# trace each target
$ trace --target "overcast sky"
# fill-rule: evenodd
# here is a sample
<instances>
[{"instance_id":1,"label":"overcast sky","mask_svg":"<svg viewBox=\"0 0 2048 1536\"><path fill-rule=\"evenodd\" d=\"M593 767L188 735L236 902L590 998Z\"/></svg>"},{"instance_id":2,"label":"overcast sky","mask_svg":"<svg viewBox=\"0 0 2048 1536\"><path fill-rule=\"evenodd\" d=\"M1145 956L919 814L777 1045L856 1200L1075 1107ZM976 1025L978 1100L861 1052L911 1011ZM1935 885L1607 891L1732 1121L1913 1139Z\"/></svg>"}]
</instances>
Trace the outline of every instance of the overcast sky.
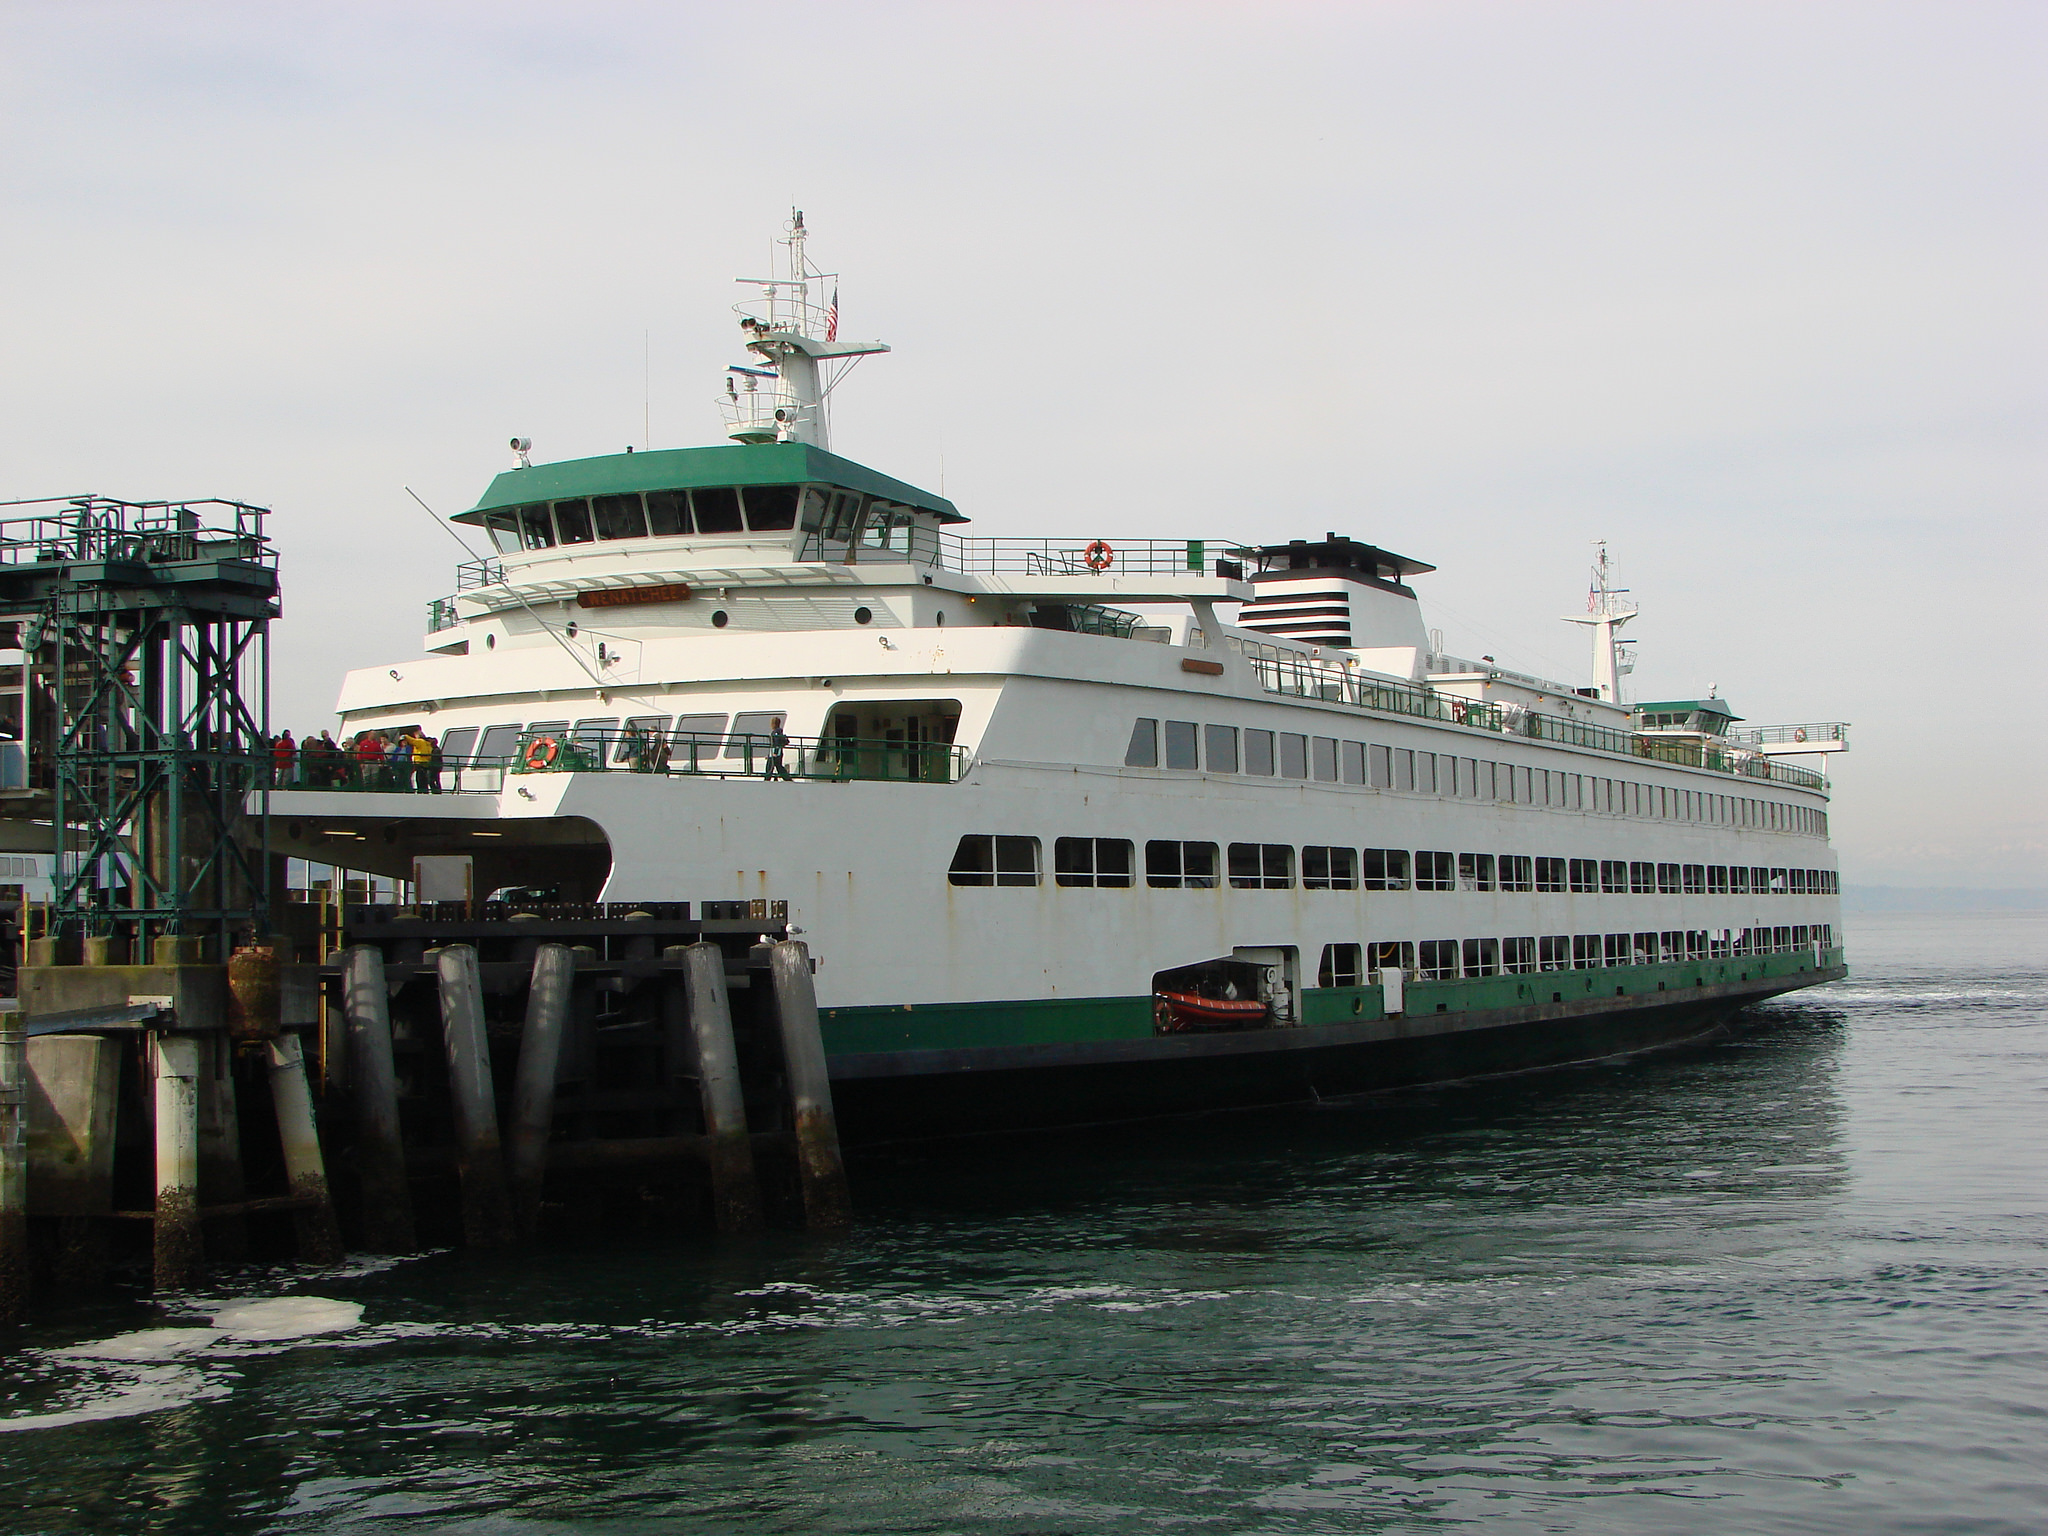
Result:
<instances>
[{"instance_id":1,"label":"overcast sky","mask_svg":"<svg viewBox=\"0 0 2048 1536\"><path fill-rule=\"evenodd\" d=\"M1604 537L1641 605L1639 697L1690 696L1714 683L1752 722L1851 720L1833 819L1847 877L1869 884L2041 885L2048 755L2042 607L2044 4L1631 3L574 5L8 4L0 8L0 261L7 365L0 373L0 495L232 496L274 507L287 604L276 645L276 719L318 730L345 669L417 656L426 602L451 590L459 549L404 492L447 514L476 500L521 432L549 459L716 439L737 275L758 273L792 204L806 209L816 260L843 273L843 332L891 342L837 397L835 448L956 500L982 533L1279 539L1338 530L1437 564L1416 586L1450 650L1582 680L1583 641L1557 617L1582 608L1591 540Z\"/></svg>"}]
</instances>

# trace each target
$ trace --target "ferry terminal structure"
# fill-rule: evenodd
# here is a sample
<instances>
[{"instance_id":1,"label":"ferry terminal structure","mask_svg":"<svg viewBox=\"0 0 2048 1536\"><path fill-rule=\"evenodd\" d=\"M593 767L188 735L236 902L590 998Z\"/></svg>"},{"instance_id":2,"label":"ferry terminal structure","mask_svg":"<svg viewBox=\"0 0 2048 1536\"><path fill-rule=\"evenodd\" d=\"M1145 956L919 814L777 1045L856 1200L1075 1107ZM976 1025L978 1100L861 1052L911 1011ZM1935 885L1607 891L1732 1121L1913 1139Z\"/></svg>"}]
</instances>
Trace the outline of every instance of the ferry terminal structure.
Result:
<instances>
[{"instance_id":1,"label":"ferry terminal structure","mask_svg":"<svg viewBox=\"0 0 2048 1536\"><path fill-rule=\"evenodd\" d=\"M1433 567L1338 533L1290 541L967 538L952 503L831 452L826 405L838 375L880 343L841 343L798 217L788 235L789 269L741 310L750 362L727 375L727 445L532 464L529 444L458 522L484 530L496 548L431 609L423 655L350 674L338 704L346 729L431 731L443 745L442 796L288 787L269 796L273 850L399 878L459 863L472 902L624 906L692 900L723 916L783 917L809 940L841 1129L853 1139L991 1129L1289 1101L1592 1059L1706 1035L1756 999L1845 975L1825 775L1795 761L1848 744L1833 723L1742 731L1720 698L1624 704L1626 602L1600 561L1588 610L1594 682L1572 686L1441 653L1410 584Z\"/></svg>"}]
</instances>

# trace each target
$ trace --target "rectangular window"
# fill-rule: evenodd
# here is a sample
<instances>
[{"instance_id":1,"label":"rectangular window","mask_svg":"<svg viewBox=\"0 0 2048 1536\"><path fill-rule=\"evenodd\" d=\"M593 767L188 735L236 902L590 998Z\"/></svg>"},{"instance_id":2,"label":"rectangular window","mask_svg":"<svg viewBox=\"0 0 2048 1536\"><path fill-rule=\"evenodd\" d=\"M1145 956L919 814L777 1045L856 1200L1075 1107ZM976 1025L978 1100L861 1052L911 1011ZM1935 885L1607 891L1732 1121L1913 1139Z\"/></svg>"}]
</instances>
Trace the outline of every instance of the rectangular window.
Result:
<instances>
[{"instance_id":1,"label":"rectangular window","mask_svg":"<svg viewBox=\"0 0 2048 1536\"><path fill-rule=\"evenodd\" d=\"M1304 734L1280 733L1278 740L1280 777L1301 780L1308 778L1307 738Z\"/></svg>"},{"instance_id":2,"label":"rectangular window","mask_svg":"<svg viewBox=\"0 0 2048 1536\"><path fill-rule=\"evenodd\" d=\"M1055 883L1063 887L1129 888L1132 884L1132 845L1128 840L1076 837L1062 837L1055 841Z\"/></svg>"},{"instance_id":3,"label":"rectangular window","mask_svg":"<svg viewBox=\"0 0 2048 1536\"><path fill-rule=\"evenodd\" d=\"M1159 759L1158 746L1158 720L1141 718L1135 722L1124 761L1126 766L1157 767Z\"/></svg>"},{"instance_id":4,"label":"rectangular window","mask_svg":"<svg viewBox=\"0 0 2048 1536\"><path fill-rule=\"evenodd\" d=\"M1374 849L1363 849L1363 874L1364 888L1368 890L1405 890L1409 888L1409 857L1406 849Z\"/></svg>"},{"instance_id":5,"label":"rectangular window","mask_svg":"<svg viewBox=\"0 0 2048 1536\"><path fill-rule=\"evenodd\" d=\"M1409 749L1399 749L1394 754L1394 782L1393 786L1396 791L1411 792L1415 789L1415 753Z\"/></svg>"},{"instance_id":6,"label":"rectangular window","mask_svg":"<svg viewBox=\"0 0 2048 1536\"><path fill-rule=\"evenodd\" d=\"M1511 937L1501 940L1501 965L1503 972L1511 974L1525 974L1534 972L1538 969L1537 940L1533 937Z\"/></svg>"},{"instance_id":7,"label":"rectangular window","mask_svg":"<svg viewBox=\"0 0 2048 1536\"><path fill-rule=\"evenodd\" d=\"M757 766L769 750L771 732L780 726L784 716L779 711L739 712L733 717L731 734L727 738L724 756L729 759L747 758L751 752Z\"/></svg>"},{"instance_id":8,"label":"rectangular window","mask_svg":"<svg viewBox=\"0 0 2048 1536\"><path fill-rule=\"evenodd\" d=\"M1609 933L1604 936L1605 964L1609 966L1624 966L1631 963L1631 936L1627 933Z\"/></svg>"},{"instance_id":9,"label":"rectangular window","mask_svg":"<svg viewBox=\"0 0 2048 1536\"><path fill-rule=\"evenodd\" d=\"M1235 727L1211 724L1204 727L1205 753L1208 771L1212 773L1236 773L1238 769L1238 733Z\"/></svg>"},{"instance_id":10,"label":"rectangular window","mask_svg":"<svg viewBox=\"0 0 2048 1536\"><path fill-rule=\"evenodd\" d=\"M1806 870L1795 868L1788 871L1789 884L1788 889L1789 893L1795 895L1804 895L1806 891Z\"/></svg>"},{"instance_id":11,"label":"rectangular window","mask_svg":"<svg viewBox=\"0 0 2048 1536\"><path fill-rule=\"evenodd\" d=\"M647 527L640 496L636 493L592 497L591 504L598 538L604 540L643 538L647 536Z\"/></svg>"},{"instance_id":12,"label":"rectangular window","mask_svg":"<svg viewBox=\"0 0 2048 1536\"><path fill-rule=\"evenodd\" d=\"M608 738L615 738L619 723L618 717L578 720L572 729L571 744L594 766L603 766L606 759L606 743Z\"/></svg>"},{"instance_id":13,"label":"rectangular window","mask_svg":"<svg viewBox=\"0 0 2048 1536\"><path fill-rule=\"evenodd\" d=\"M1706 893L1706 871L1704 866L1695 864L1682 865L1681 874L1683 893L1690 895L1701 895Z\"/></svg>"},{"instance_id":14,"label":"rectangular window","mask_svg":"<svg viewBox=\"0 0 2048 1536\"><path fill-rule=\"evenodd\" d=\"M1362 785L1367 782L1366 755L1366 745L1360 742L1344 741L1341 745L1341 782L1351 785Z\"/></svg>"},{"instance_id":15,"label":"rectangular window","mask_svg":"<svg viewBox=\"0 0 2048 1536\"><path fill-rule=\"evenodd\" d=\"M1272 776L1275 770L1274 734L1271 730L1249 729L1243 731L1243 771L1249 775Z\"/></svg>"},{"instance_id":16,"label":"rectangular window","mask_svg":"<svg viewBox=\"0 0 2048 1536\"><path fill-rule=\"evenodd\" d=\"M1199 768L1198 729L1194 722L1167 720L1165 724L1165 766L1170 770L1194 770Z\"/></svg>"},{"instance_id":17,"label":"rectangular window","mask_svg":"<svg viewBox=\"0 0 2048 1536\"><path fill-rule=\"evenodd\" d=\"M1216 845L1212 843L1153 840L1146 844L1146 885L1154 888L1215 889L1218 884Z\"/></svg>"},{"instance_id":18,"label":"rectangular window","mask_svg":"<svg viewBox=\"0 0 2048 1536\"><path fill-rule=\"evenodd\" d=\"M700 488L692 492L696 530L700 534L721 534L742 532L743 528L738 491L732 487Z\"/></svg>"},{"instance_id":19,"label":"rectangular window","mask_svg":"<svg viewBox=\"0 0 2048 1536\"><path fill-rule=\"evenodd\" d=\"M1453 855L1446 851L1418 851L1415 856L1415 889L1420 890L1449 891L1455 888Z\"/></svg>"},{"instance_id":20,"label":"rectangular window","mask_svg":"<svg viewBox=\"0 0 2048 1536\"><path fill-rule=\"evenodd\" d=\"M1749 895L1750 881L1750 869L1745 866L1729 866L1728 873L1730 894L1739 895Z\"/></svg>"},{"instance_id":21,"label":"rectangular window","mask_svg":"<svg viewBox=\"0 0 2048 1536\"><path fill-rule=\"evenodd\" d=\"M785 531L794 528L799 497L799 487L785 486L751 486L744 491L746 520L751 531Z\"/></svg>"},{"instance_id":22,"label":"rectangular window","mask_svg":"<svg viewBox=\"0 0 2048 1536\"><path fill-rule=\"evenodd\" d=\"M1459 889L1467 891L1490 891L1494 889L1494 856L1485 854L1459 853L1457 857L1457 880Z\"/></svg>"},{"instance_id":23,"label":"rectangular window","mask_svg":"<svg viewBox=\"0 0 2048 1536\"><path fill-rule=\"evenodd\" d=\"M1492 938L1469 939L1462 940L1463 975L1468 978L1489 977L1499 973L1499 941Z\"/></svg>"},{"instance_id":24,"label":"rectangular window","mask_svg":"<svg viewBox=\"0 0 2048 1536\"><path fill-rule=\"evenodd\" d=\"M1363 984L1363 946L1356 943L1337 943L1324 946L1318 972L1318 985L1322 987L1355 987Z\"/></svg>"},{"instance_id":25,"label":"rectangular window","mask_svg":"<svg viewBox=\"0 0 2048 1536\"><path fill-rule=\"evenodd\" d=\"M1311 776L1318 782L1338 782L1338 741L1334 738L1314 737L1311 741Z\"/></svg>"},{"instance_id":26,"label":"rectangular window","mask_svg":"<svg viewBox=\"0 0 2048 1536\"><path fill-rule=\"evenodd\" d=\"M1768 890L1771 895L1782 895L1788 893L1787 872L1784 868L1773 868L1768 871Z\"/></svg>"},{"instance_id":27,"label":"rectangular window","mask_svg":"<svg viewBox=\"0 0 2048 1536\"><path fill-rule=\"evenodd\" d=\"M594 541L588 500L579 499L554 502L555 519L562 545L569 545Z\"/></svg>"},{"instance_id":28,"label":"rectangular window","mask_svg":"<svg viewBox=\"0 0 2048 1536\"><path fill-rule=\"evenodd\" d=\"M611 760L616 765L643 767L654 761L650 754L657 754L664 743L669 722L668 715L628 717L614 747Z\"/></svg>"},{"instance_id":29,"label":"rectangular window","mask_svg":"<svg viewBox=\"0 0 2048 1536\"><path fill-rule=\"evenodd\" d=\"M1390 788L1392 784L1392 753L1388 746L1373 744L1369 746L1371 782L1372 787L1383 789Z\"/></svg>"},{"instance_id":30,"label":"rectangular window","mask_svg":"<svg viewBox=\"0 0 2048 1536\"><path fill-rule=\"evenodd\" d=\"M1040 884L1038 839L1034 837L968 834L961 838L949 870L949 882L957 886L1036 886Z\"/></svg>"},{"instance_id":31,"label":"rectangular window","mask_svg":"<svg viewBox=\"0 0 2048 1536\"><path fill-rule=\"evenodd\" d=\"M1567 861L1562 858L1548 858L1540 857L1535 860L1535 887L1538 892L1563 893L1568 890L1567 877Z\"/></svg>"},{"instance_id":32,"label":"rectangular window","mask_svg":"<svg viewBox=\"0 0 2048 1536\"><path fill-rule=\"evenodd\" d=\"M1680 868L1678 864L1661 862L1656 865L1657 891L1661 894L1679 894L1681 890Z\"/></svg>"},{"instance_id":33,"label":"rectangular window","mask_svg":"<svg viewBox=\"0 0 2048 1536\"><path fill-rule=\"evenodd\" d=\"M1573 939L1570 935L1541 936L1538 941L1538 965L1540 970L1546 972L1567 970L1573 967Z\"/></svg>"},{"instance_id":34,"label":"rectangular window","mask_svg":"<svg viewBox=\"0 0 2048 1536\"><path fill-rule=\"evenodd\" d=\"M547 505L541 504L521 508L518 513L524 546L528 550L554 547L556 540L551 515Z\"/></svg>"},{"instance_id":35,"label":"rectangular window","mask_svg":"<svg viewBox=\"0 0 2048 1536\"><path fill-rule=\"evenodd\" d=\"M727 716L722 713L677 716L671 736L671 765L695 771L700 764L717 757L723 747Z\"/></svg>"},{"instance_id":36,"label":"rectangular window","mask_svg":"<svg viewBox=\"0 0 2048 1536\"><path fill-rule=\"evenodd\" d=\"M1631 861L1629 865L1629 894L1656 894L1655 866L1653 862L1645 861Z\"/></svg>"},{"instance_id":37,"label":"rectangular window","mask_svg":"<svg viewBox=\"0 0 2048 1536\"><path fill-rule=\"evenodd\" d=\"M1595 893L1600 889L1598 861L1586 859L1572 859L1568 861L1569 888L1572 893Z\"/></svg>"},{"instance_id":38,"label":"rectangular window","mask_svg":"<svg viewBox=\"0 0 2048 1536\"><path fill-rule=\"evenodd\" d=\"M1293 885L1293 848L1288 845L1233 843L1228 848L1228 875L1231 888L1275 890L1288 889Z\"/></svg>"},{"instance_id":39,"label":"rectangular window","mask_svg":"<svg viewBox=\"0 0 2048 1536\"><path fill-rule=\"evenodd\" d=\"M1572 939L1572 969L1597 969L1603 965L1601 934L1575 935Z\"/></svg>"},{"instance_id":40,"label":"rectangular window","mask_svg":"<svg viewBox=\"0 0 2048 1536\"><path fill-rule=\"evenodd\" d=\"M1416 756L1416 788L1419 793L1437 794L1439 787L1437 772L1437 758L1434 753L1420 752Z\"/></svg>"},{"instance_id":41,"label":"rectangular window","mask_svg":"<svg viewBox=\"0 0 2048 1536\"><path fill-rule=\"evenodd\" d=\"M1638 932L1633 935L1633 963L1639 965L1656 964L1658 952L1658 935L1654 932Z\"/></svg>"},{"instance_id":42,"label":"rectangular window","mask_svg":"<svg viewBox=\"0 0 2048 1536\"><path fill-rule=\"evenodd\" d=\"M1409 976L1415 975L1415 945L1408 941L1375 941L1368 946L1368 959L1371 970L1399 969Z\"/></svg>"},{"instance_id":43,"label":"rectangular window","mask_svg":"<svg viewBox=\"0 0 2048 1536\"><path fill-rule=\"evenodd\" d=\"M1625 861L1603 860L1599 862L1600 874L1600 889L1603 894L1628 894L1628 866Z\"/></svg>"},{"instance_id":44,"label":"rectangular window","mask_svg":"<svg viewBox=\"0 0 2048 1536\"><path fill-rule=\"evenodd\" d=\"M479 734L477 727L465 727L448 730L442 739L443 761L448 768L459 768L465 765Z\"/></svg>"},{"instance_id":45,"label":"rectangular window","mask_svg":"<svg viewBox=\"0 0 2048 1536\"><path fill-rule=\"evenodd\" d=\"M1498 861L1500 890L1526 892L1534 888L1536 870L1544 861L1521 855L1500 855Z\"/></svg>"},{"instance_id":46,"label":"rectangular window","mask_svg":"<svg viewBox=\"0 0 2048 1536\"><path fill-rule=\"evenodd\" d=\"M1709 895L1725 895L1729 893L1729 869L1725 866L1708 866L1706 870L1706 888Z\"/></svg>"},{"instance_id":47,"label":"rectangular window","mask_svg":"<svg viewBox=\"0 0 2048 1536\"><path fill-rule=\"evenodd\" d=\"M1358 888L1358 869L1356 852L1352 848L1311 845L1301 849L1302 888L1313 890L1354 890Z\"/></svg>"},{"instance_id":48,"label":"rectangular window","mask_svg":"<svg viewBox=\"0 0 2048 1536\"><path fill-rule=\"evenodd\" d=\"M654 537L671 537L688 535L692 530L686 491L679 490L658 490L645 493L645 505L650 534Z\"/></svg>"},{"instance_id":49,"label":"rectangular window","mask_svg":"<svg viewBox=\"0 0 2048 1536\"><path fill-rule=\"evenodd\" d=\"M1459 945L1457 940L1422 941L1419 947L1419 976L1426 980L1441 980L1456 979L1459 968Z\"/></svg>"},{"instance_id":50,"label":"rectangular window","mask_svg":"<svg viewBox=\"0 0 2048 1536\"><path fill-rule=\"evenodd\" d=\"M1533 804L1532 794L1531 769L1525 766L1519 766L1514 769L1515 777L1515 799L1519 804Z\"/></svg>"}]
</instances>

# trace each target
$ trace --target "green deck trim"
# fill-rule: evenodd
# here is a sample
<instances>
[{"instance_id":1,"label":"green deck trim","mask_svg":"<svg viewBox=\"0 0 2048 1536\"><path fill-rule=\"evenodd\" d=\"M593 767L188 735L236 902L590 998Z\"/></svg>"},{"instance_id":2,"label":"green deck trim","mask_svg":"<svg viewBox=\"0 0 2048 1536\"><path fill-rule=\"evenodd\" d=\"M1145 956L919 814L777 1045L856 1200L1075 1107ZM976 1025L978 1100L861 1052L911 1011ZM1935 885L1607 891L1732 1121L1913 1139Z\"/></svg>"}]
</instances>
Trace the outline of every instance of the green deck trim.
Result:
<instances>
[{"instance_id":1,"label":"green deck trim","mask_svg":"<svg viewBox=\"0 0 2048 1536\"><path fill-rule=\"evenodd\" d=\"M1081 1043L1151 1038L1153 1026L1150 996L838 1007L819 1010L827 1055ZM1618 997L1654 998L1659 992L1778 979L1843 964L1843 949L1825 950L1818 961L1808 952L1507 975L1450 981L1408 981L1403 1012L1410 1017ZM1303 989L1302 1025L1313 1026L1369 1022L1385 1018L1380 986Z\"/></svg>"},{"instance_id":2,"label":"green deck trim","mask_svg":"<svg viewBox=\"0 0 2048 1536\"><path fill-rule=\"evenodd\" d=\"M498 474L477 504L451 520L475 524L484 512L551 500L685 487L822 484L865 493L938 514L941 523L967 522L952 502L849 460L800 442L689 448L600 456L517 468Z\"/></svg>"}]
</instances>

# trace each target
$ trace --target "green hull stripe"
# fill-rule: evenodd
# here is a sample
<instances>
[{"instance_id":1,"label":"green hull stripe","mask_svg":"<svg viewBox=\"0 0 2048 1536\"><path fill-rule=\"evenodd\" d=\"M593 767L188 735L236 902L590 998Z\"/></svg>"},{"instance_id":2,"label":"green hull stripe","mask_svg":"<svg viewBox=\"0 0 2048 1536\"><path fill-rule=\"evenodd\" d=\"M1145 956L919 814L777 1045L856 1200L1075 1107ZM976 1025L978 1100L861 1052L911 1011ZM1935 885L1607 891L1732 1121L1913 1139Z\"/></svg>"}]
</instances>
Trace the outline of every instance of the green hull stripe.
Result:
<instances>
[{"instance_id":1,"label":"green hull stripe","mask_svg":"<svg viewBox=\"0 0 2048 1536\"><path fill-rule=\"evenodd\" d=\"M828 1055L1098 1042L1149 1038L1153 1033L1151 998L1141 996L821 1008L821 1032ZM1405 1014L1411 1016L1494 1010L1581 999L1655 996L1658 992L1783 978L1843 964L1843 950L1825 950L1818 964L1805 952L1442 981L1411 981L1406 985ZM1311 988L1302 990L1302 1024L1309 1026L1371 1021L1385 1017L1379 985L1342 988Z\"/></svg>"}]
</instances>

